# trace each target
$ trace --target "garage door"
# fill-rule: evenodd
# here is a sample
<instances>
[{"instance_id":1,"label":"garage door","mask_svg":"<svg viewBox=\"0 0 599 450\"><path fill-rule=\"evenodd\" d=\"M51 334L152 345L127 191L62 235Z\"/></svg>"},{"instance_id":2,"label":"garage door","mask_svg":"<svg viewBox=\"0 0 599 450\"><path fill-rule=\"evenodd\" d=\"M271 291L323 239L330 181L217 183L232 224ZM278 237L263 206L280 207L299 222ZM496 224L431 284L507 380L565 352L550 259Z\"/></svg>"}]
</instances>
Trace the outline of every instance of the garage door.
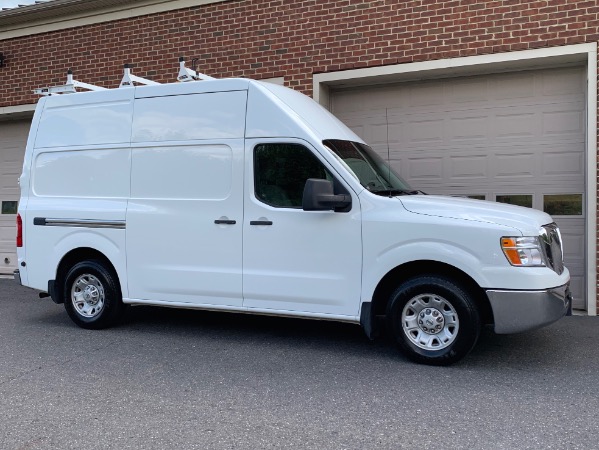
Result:
<instances>
[{"instance_id":1,"label":"garage door","mask_svg":"<svg viewBox=\"0 0 599 450\"><path fill-rule=\"evenodd\" d=\"M572 275L572 286L576 308L585 309L584 289L585 227L584 193L585 181L585 73L582 68L563 68L398 84L336 91L331 94L331 110L386 159L389 152L392 165L414 187L431 194L458 195L522 205L549 212L562 230L566 263Z\"/></svg>"},{"instance_id":2,"label":"garage door","mask_svg":"<svg viewBox=\"0 0 599 450\"><path fill-rule=\"evenodd\" d=\"M30 121L9 121L0 123L0 203L1 207L0 220L0 274L11 274L16 267L15 229L16 211L20 193L18 183L18 178L21 173L26 142Z\"/></svg>"}]
</instances>

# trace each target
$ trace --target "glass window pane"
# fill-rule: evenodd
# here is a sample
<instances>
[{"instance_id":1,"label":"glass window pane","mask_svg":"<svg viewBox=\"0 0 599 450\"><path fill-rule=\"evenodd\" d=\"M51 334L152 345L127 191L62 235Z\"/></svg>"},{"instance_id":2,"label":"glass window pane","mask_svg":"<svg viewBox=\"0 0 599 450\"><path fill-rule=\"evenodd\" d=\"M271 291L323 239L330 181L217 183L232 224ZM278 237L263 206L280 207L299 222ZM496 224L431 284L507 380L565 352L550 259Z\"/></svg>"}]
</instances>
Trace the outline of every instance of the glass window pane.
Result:
<instances>
[{"instance_id":1,"label":"glass window pane","mask_svg":"<svg viewBox=\"0 0 599 450\"><path fill-rule=\"evenodd\" d=\"M18 205L18 201L2 201L1 209L1 213L4 214L17 214Z\"/></svg>"},{"instance_id":2,"label":"glass window pane","mask_svg":"<svg viewBox=\"0 0 599 450\"><path fill-rule=\"evenodd\" d=\"M255 194L257 198L265 203L276 207L301 208L304 188L307 179L312 178L333 180L331 176L322 164L310 150L300 144L262 144L255 147L254 152L254 172Z\"/></svg>"},{"instance_id":3,"label":"glass window pane","mask_svg":"<svg viewBox=\"0 0 599 450\"><path fill-rule=\"evenodd\" d=\"M545 212L551 215L582 215L583 207L582 194L562 194L560 195L544 195L544 201L543 208Z\"/></svg>"},{"instance_id":4,"label":"glass window pane","mask_svg":"<svg viewBox=\"0 0 599 450\"><path fill-rule=\"evenodd\" d=\"M484 195L479 195L475 194L473 195L466 195L467 198L481 200L485 200L486 198L486 196Z\"/></svg>"},{"instance_id":5,"label":"glass window pane","mask_svg":"<svg viewBox=\"0 0 599 450\"><path fill-rule=\"evenodd\" d=\"M533 198L532 194L509 194L505 195L497 195L496 200L497 202L510 204L520 206L532 208L532 204Z\"/></svg>"}]
</instances>

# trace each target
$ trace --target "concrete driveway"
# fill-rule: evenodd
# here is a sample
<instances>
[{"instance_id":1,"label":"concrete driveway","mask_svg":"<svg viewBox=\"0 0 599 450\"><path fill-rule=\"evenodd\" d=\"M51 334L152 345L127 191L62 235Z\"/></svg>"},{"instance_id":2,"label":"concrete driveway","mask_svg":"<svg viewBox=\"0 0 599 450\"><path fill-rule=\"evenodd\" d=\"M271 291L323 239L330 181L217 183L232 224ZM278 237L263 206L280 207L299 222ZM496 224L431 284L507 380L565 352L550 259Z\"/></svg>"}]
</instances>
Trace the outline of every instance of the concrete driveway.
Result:
<instances>
[{"instance_id":1,"label":"concrete driveway","mask_svg":"<svg viewBox=\"0 0 599 450\"><path fill-rule=\"evenodd\" d=\"M0 278L0 449L101 449L150 448L247 449L478 448L501 449L528 448L596 448L599 444L599 318L568 317L547 328L521 335L497 336L486 329L473 353L465 361L448 368L418 366L404 359L386 338L370 343L356 325L145 307L131 308L123 325L109 330L87 331L74 326L62 308L9 280Z\"/></svg>"}]
</instances>

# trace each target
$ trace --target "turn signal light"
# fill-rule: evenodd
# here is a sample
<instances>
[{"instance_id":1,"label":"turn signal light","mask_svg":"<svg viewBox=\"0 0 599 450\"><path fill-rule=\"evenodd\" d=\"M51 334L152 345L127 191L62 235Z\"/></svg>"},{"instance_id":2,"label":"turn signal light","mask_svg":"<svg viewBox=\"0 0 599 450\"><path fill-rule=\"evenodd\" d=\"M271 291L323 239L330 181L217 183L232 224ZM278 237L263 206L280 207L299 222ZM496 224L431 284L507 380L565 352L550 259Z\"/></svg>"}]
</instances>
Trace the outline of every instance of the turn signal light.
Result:
<instances>
[{"instance_id":1,"label":"turn signal light","mask_svg":"<svg viewBox=\"0 0 599 450\"><path fill-rule=\"evenodd\" d=\"M538 237L501 237L501 245L503 252L511 265L516 266L541 267L546 265L544 256L541 249Z\"/></svg>"}]
</instances>

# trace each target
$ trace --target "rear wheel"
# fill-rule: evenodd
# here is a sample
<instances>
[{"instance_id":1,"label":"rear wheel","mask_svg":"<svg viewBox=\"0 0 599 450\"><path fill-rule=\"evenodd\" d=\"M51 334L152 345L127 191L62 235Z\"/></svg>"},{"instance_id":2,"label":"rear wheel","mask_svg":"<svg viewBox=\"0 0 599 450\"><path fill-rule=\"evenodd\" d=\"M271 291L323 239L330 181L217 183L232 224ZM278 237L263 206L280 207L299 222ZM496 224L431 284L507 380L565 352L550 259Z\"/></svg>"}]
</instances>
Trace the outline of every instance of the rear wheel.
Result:
<instances>
[{"instance_id":1,"label":"rear wheel","mask_svg":"<svg viewBox=\"0 0 599 450\"><path fill-rule=\"evenodd\" d=\"M93 329L107 328L117 322L121 315L123 306L120 288L116 274L102 262L97 260L78 262L69 270L65 278L63 290L65 296L64 303L66 311L74 322L82 328Z\"/></svg>"},{"instance_id":2,"label":"rear wheel","mask_svg":"<svg viewBox=\"0 0 599 450\"><path fill-rule=\"evenodd\" d=\"M416 362L433 365L448 365L458 361L470 352L476 343L480 332L481 324L480 316L475 303L468 291L452 280L433 275L417 277L404 282L393 292L387 306L387 323L392 335L400 348L408 357Z\"/></svg>"}]
</instances>

